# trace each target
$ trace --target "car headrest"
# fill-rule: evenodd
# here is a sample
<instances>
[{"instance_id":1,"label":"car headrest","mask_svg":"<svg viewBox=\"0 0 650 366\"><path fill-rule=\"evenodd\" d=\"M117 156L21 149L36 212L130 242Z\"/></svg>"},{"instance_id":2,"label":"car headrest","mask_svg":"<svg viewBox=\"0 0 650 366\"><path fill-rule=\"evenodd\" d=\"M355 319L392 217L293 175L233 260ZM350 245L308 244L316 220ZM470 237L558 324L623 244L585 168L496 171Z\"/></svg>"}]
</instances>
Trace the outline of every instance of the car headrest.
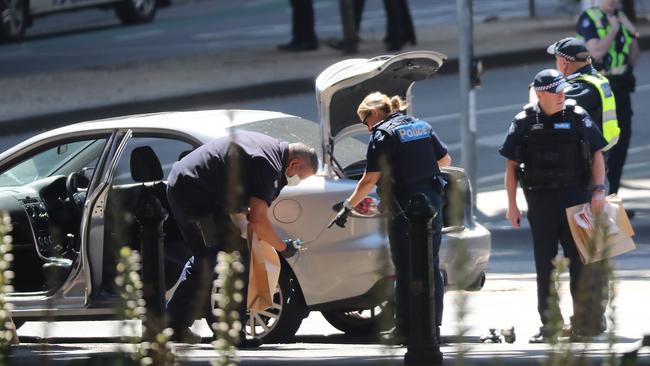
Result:
<instances>
[{"instance_id":1,"label":"car headrest","mask_svg":"<svg viewBox=\"0 0 650 366\"><path fill-rule=\"evenodd\" d=\"M131 152L130 161L130 166L132 179L136 182L143 182L158 181L163 179L163 174L161 164L156 154L150 146L141 146L136 148Z\"/></svg>"}]
</instances>

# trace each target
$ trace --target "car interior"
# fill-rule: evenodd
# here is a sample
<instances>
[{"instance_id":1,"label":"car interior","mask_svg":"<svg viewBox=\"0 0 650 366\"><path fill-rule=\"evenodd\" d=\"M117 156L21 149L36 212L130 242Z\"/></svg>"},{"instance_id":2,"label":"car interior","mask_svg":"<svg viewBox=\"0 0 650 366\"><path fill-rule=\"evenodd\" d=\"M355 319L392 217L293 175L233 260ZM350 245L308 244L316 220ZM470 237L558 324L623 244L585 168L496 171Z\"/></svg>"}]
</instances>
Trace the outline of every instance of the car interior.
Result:
<instances>
[{"instance_id":1,"label":"car interior","mask_svg":"<svg viewBox=\"0 0 650 366\"><path fill-rule=\"evenodd\" d=\"M50 292L55 289L65 280L79 254L79 232L82 206L85 199L85 190L107 140L106 138L93 138L84 140L68 141L45 147L0 172L0 209L9 214L13 228L12 232L14 261L11 267L15 275L13 281L14 291L19 293Z\"/></svg>"},{"instance_id":2,"label":"car interior","mask_svg":"<svg viewBox=\"0 0 650 366\"><path fill-rule=\"evenodd\" d=\"M97 167L98 161L108 139L94 137L90 139L79 139L51 144L39 149L0 171L0 210L9 214L13 228L12 232L14 260L11 267L15 274L13 284L15 293L52 293L65 281L79 255L81 219L89 183ZM100 291L92 294L114 293L112 285L115 274L116 254L123 244L140 251L139 225L135 220L135 212L140 198L145 191L154 193L170 216L164 221L165 259L165 283L169 289L176 281L190 253L183 245L175 245L181 238L167 203L165 179L173 163L193 149L192 145L183 141L154 137L135 137L127 143L125 150L117 164L108 194L104 215L103 277Z\"/></svg>"},{"instance_id":3,"label":"car interior","mask_svg":"<svg viewBox=\"0 0 650 366\"><path fill-rule=\"evenodd\" d=\"M126 245L140 252L140 225L136 219L136 213L144 194L151 193L159 200L168 217L163 223L165 259L165 282L167 290L173 286L190 254L186 247L178 244L182 239L167 200L166 193L167 185L165 180L173 162L190 152L191 145L167 139L157 139L153 141L148 138L134 138L127 146L117 166L112 184L109 190L106 203L103 257L101 294L108 295L117 293L113 280L116 274L116 263L119 249ZM164 167L154 148L165 157ZM128 164L128 176L124 174ZM173 160L168 159L173 156Z\"/></svg>"}]
</instances>

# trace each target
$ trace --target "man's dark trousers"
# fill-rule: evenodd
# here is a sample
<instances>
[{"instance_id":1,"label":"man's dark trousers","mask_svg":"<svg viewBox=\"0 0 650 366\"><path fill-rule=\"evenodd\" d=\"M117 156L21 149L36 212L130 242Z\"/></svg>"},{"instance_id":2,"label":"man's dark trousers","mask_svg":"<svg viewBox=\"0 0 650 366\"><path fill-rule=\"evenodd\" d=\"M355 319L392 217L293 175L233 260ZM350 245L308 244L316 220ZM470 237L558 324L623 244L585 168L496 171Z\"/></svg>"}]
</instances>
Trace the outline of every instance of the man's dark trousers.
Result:
<instances>
[{"instance_id":1,"label":"man's dark trousers","mask_svg":"<svg viewBox=\"0 0 650 366\"><path fill-rule=\"evenodd\" d=\"M527 217L532 231L534 255L537 278L537 288L538 310L543 326L548 324L547 310L549 307L548 300L550 293L550 286L551 274L554 268L552 262L558 253L558 239L562 246L564 254L570 261L569 265L570 281L570 290L574 304L574 310L576 306L575 301L577 297L579 278L583 268L575 243L572 237L566 216L565 209L574 205L567 201L571 195L567 191L559 190L543 190L539 191L529 191L525 193L528 206Z\"/></svg>"},{"instance_id":2,"label":"man's dark trousers","mask_svg":"<svg viewBox=\"0 0 650 366\"><path fill-rule=\"evenodd\" d=\"M289 0L292 8L292 42L303 43L316 42L317 38L315 32L315 21L313 7L313 0Z\"/></svg>"},{"instance_id":3,"label":"man's dark trousers","mask_svg":"<svg viewBox=\"0 0 650 366\"><path fill-rule=\"evenodd\" d=\"M617 193L620 186L620 181L628 150L630 144L631 132L631 122L633 114L631 104L631 96L628 91L621 87L614 89L616 84L612 83L612 87L616 101L616 110L618 122L620 130L620 134L618 142L609 150L607 160L607 176L609 183L609 193Z\"/></svg>"},{"instance_id":4,"label":"man's dark trousers","mask_svg":"<svg viewBox=\"0 0 650 366\"><path fill-rule=\"evenodd\" d=\"M194 320L205 317L209 324L214 323L214 317L212 313L211 294L213 281L216 277L214 270L217 259L217 253L222 250L229 252L236 250L240 252L245 271L243 278L245 284L242 295L244 299L239 310L242 323L246 321L246 299L248 284L248 272L249 254L246 242L233 232L236 228L228 215L215 215L215 225L221 228L221 232L229 232L226 236L231 237L231 243L219 243L216 247L207 248L204 244L200 234L195 225L191 223L187 213L176 201L172 192L168 189L167 196L184 241L190 248L193 255L187 262L180 276L180 282L173 296L167 303L167 312L169 316L169 327L175 330L180 330L191 326Z\"/></svg>"}]
</instances>

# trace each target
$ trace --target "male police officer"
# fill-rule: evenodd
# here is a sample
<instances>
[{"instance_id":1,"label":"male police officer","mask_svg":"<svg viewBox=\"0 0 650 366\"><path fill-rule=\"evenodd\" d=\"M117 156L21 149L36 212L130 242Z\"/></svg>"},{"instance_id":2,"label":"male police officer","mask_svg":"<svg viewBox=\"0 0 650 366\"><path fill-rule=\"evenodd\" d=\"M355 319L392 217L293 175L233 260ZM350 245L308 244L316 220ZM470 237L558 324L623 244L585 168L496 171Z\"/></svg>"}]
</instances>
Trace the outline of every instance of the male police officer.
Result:
<instances>
[{"instance_id":1,"label":"male police officer","mask_svg":"<svg viewBox=\"0 0 650 366\"><path fill-rule=\"evenodd\" d=\"M577 27L578 37L584 39L586 43L586 47L594 61L595 68L602 74L608 78L616 100L617 119L620 129L620 137L618 142L610 151L607 160L607 174L610 186L609 193L617 193L630 142L632 110L630 94L635 88L635 79L633 73L633 68L638 62L640 54L639 46L637 41L638 35L635 28L625 15L617 9L620 0L599 0L599 6L585 10L578 20Z\"/></svg>"},{"instance_id":2,"label":"male police officer","mask_svg":"<svg viewBox=\"0 0 650 366\"><path fill-rule=\"evenodd\" d=\"M379 186L378 192L390 216L390 220L388 225L390 249L397 276L395 292L396 298L395 327L391 333L385 335L385 341L393 343L403 343L407 342L409 319L408 311L409 301L408 279L409 249L408 220L404 213L412 196L418 193L426 194L437 215L432 219L433 232L432 238L434 255L435 299L437 334L440 343L439 327L442 319L444 285L440 270L438 253L440 245L442 224L441 211L443 202L442 194L445 183L440 174L439 166L447 166L452 162L446 147L438 138L429 124L404 113L408 105L398 96L389 97L382 93L377 92L367 95L357 109L357 116L372 134L368 145L366 170L351 196L344 202L344 206L330 225L335 224L344 227L348 213L367 196L375 185Z\"/></svg>"},{"instance_id":3,"label":"male police officer","mask_svg":"<svg viewBox=\"0 0 650 366\"><path fill-rule=\"evenodd\" d=\"M601 150L607 144L597 127L585 111L570 100L566 101L563 92L568 86L562 74L556 70L548 69L539 72L535 77L533 86L539 100L537 105L530 104L515 117L499 152L507 159L504 183L508 198L507 218L514 227L520 227L521 214L516 201L517 181L521 183L528 206L528 217L532 232L537 278L538 310L542 324L540 332L531 338L531 342L544 342L549 335L547 314L552 261L558 252L558 239L562 245L564 253L570 260L570 271L571 291L574 302L574 315L582 315L576 302L578 282L583 267L568 225L565 209L574 205L591 201L594 212L600 212L605 202L604 173L604 163ZM580 329L574 328L575 333L580 333Z\"/></svg>"},{"instance_id":4,"label":"male police officer","mask_svg":"<svg viewBox=\"0 0 650 366\"><path fill-rule=\"evenodd\" d=\"M282 241L275 232L267 215L268 208L284 186L297 184L317 171L317 156L314 149L300 143L289 144L259 133L238 131L231 136L217 139L198 148L173 165L168 181L168 194L169 203L184 240L193 254L181 274L179 285L167 305L167 311L170 317L170 327L175 330L173 340L190 343L200 342L200 337L188 329L194 320L204 315L208 320L212 319L210 301L214 267L218 251L230 251L237 250L241 253L244 265L248 267L248 250L246 244L241 241L239 228L232 223L230 215L234 213L247 213L250 226L260 239L270 244L286 258L293 256L299 248L299 244L291 240ZM246 339L242 330L238 347L255 347L261 344L260 339ZM246 302L244 298L240 312L240 320L245 322Z\"/></svg>"},{"instance_id":5,"label":"male police officer","mask_svg":"<svg viewBox=\"0 0 650 366\"><path fill-rule=\"evenodd\" d=\"M617 143L620 133L616 113L616 105L615 98L608 80L597 71L591 64L591 58L583 40L572 37L567 37L549 46L547 52L555 56L557 70L563 73L571 87L565 91L566 98L577 100L577 104L587 111L590 116L601 130L608 145L602 151L607 151Z\"/></svg>"}]
</instances>

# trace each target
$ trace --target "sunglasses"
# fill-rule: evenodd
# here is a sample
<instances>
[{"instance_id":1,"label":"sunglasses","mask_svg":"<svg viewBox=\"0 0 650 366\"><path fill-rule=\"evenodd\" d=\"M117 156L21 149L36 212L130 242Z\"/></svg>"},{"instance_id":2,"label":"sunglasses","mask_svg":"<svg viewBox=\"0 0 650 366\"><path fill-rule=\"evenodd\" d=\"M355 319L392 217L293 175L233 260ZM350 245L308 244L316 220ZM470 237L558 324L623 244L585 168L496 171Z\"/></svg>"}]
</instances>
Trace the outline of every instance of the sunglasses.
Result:
<instances>
[{"instance_id":1,"label":"sunglasses","mask_svg":"<svg viewBox=\"0 0 650 366\"><path fill-rule=\"evenodd\" d=\"M367 127L368 126L367 121L368 118L370 117L371 113L367 113L365 117L364 118L361 123Z\"/></svg>"}]
</instances>

